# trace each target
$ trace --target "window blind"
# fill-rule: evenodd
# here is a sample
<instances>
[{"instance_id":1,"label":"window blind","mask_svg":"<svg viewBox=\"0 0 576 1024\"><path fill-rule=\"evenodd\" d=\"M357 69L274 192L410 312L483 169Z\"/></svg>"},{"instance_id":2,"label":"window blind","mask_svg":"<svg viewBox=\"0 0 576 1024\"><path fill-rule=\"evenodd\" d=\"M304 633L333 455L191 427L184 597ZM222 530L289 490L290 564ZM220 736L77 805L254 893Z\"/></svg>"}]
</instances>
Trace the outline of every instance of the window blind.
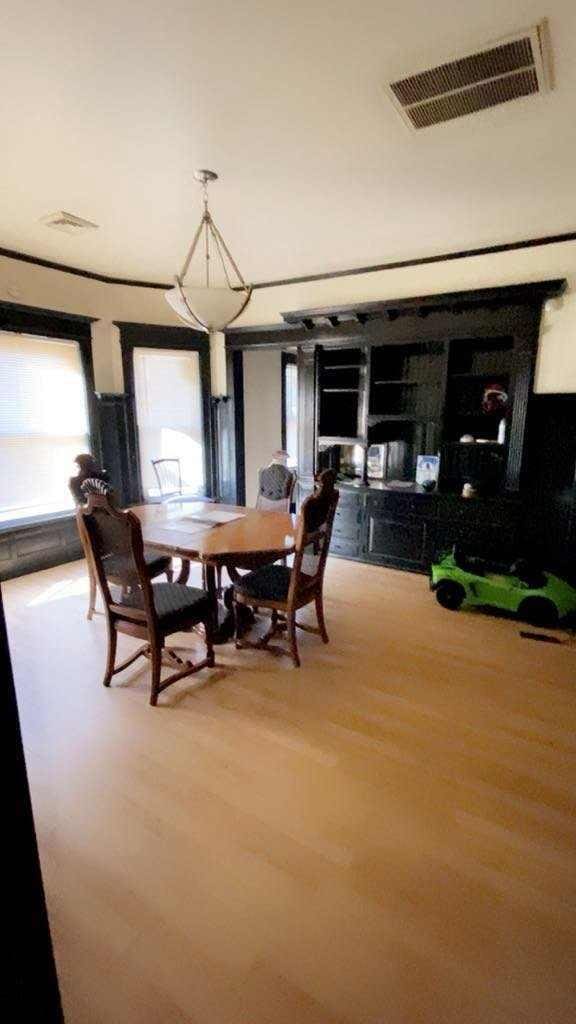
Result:
<instances>
[{"instance_id":1,"label":"window blind","mask_svg":"<svg viewBox=\"0 0 576 1024\"><path fill-rule=\"evenodd\" d=\"M183 491L201 493L204 489L204 444L199 353L147 348L134 348L134 379L142 484L145 493L152 497L159 491L151 462L155 458L179 458L181 467Z\"/></svg>"},{"instance_id":2,"label":"window blind","mask_svg":"<svg viewBox=\"0 0 576 1024\"><path fill-rule=\"evenodd\" d=\"M80 351L77 342L0 331L0 521L18 520L37 515L64 511L74 507L67 481L74 471L73 459L78 453L89 451L89 431L86 391Z\"/></svg>"}]
</instances>

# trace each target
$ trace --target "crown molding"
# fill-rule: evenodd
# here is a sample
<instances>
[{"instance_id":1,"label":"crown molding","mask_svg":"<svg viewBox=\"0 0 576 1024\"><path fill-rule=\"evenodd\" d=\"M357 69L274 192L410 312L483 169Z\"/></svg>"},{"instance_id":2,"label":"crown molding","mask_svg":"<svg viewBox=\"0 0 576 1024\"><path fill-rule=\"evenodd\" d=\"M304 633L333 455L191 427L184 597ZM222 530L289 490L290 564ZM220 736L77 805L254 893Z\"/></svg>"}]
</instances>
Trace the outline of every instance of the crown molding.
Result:
<instances>
[{"instance_id":1,"label":"crown molding","mask_svg":"<svg viewBox=\"0 0 576 1024\"><path fill-rule=\"evenodd\" d=\"M322 273L258 282L252 285L253 290L273 288L362 275L434 264L481 256L490 255L576 241L576 230L565 233L493 245L480 248L443 253L430 256L396 261ZM11 259L97 281L102 283L159 290L167 290L173 287L172 283L153 282L107 275L41 258L25 253L0 247L0 256Z\"/></svg>"}]
</instances>

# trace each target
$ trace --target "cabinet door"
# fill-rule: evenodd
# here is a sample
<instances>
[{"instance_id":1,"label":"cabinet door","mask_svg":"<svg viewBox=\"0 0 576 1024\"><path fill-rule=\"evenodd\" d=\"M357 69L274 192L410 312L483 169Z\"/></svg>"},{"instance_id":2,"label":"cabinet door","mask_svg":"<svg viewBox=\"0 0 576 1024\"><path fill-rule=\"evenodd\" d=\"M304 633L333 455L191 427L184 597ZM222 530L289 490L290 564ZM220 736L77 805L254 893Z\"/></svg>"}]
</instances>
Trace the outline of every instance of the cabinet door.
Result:
<instances>
[{"instance_id":1,"label":"cabinet door","mask_svg":"<svg viewBox=\"0 0 576 1024\"><path fill-rule=\"evenodd\" d=\"M363 504L361 496L341 490L340 498L335 514L330 552L345 557L360 557L362 542Z\"/></svg>"},{"instance_id":2,"label":"cabinet door","mask_svg":"<svg viewBox=\"0 0 576 1024\"><path fill-rule=\"evenodd\" d=\"M380 511L370 510L368 514L367 531L367 549L366 554L368 559L383 564L422 571L426 569L426 555L427 523L424 519L408 516L400 518Z\"/></svg>"}]
</instances>

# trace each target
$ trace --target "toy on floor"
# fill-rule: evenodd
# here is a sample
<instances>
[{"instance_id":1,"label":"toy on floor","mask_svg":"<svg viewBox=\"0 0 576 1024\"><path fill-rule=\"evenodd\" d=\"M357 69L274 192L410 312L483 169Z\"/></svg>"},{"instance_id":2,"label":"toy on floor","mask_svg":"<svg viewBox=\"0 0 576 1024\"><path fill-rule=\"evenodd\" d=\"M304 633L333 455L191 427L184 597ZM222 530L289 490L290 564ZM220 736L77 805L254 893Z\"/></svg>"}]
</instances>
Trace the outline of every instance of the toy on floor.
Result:
<instances>
[{"instance_id":1,"label":"toy on floor","mask_svg":"<svg viewBox=\"0 0 576 1024\"><path fill-rule=\"evenodd\" d=\"M509 567L492 563L484 559L465 555L455 547L451 553L443 555L431 568L431 588L436 594L437 600L445 609L458 610L462 605L490 607L517 614L521 619L535 625L552 627L571 614L576 613L576 589L560 578L536 567L526 560L518 560Z\"/></svg>"}]
</instances>

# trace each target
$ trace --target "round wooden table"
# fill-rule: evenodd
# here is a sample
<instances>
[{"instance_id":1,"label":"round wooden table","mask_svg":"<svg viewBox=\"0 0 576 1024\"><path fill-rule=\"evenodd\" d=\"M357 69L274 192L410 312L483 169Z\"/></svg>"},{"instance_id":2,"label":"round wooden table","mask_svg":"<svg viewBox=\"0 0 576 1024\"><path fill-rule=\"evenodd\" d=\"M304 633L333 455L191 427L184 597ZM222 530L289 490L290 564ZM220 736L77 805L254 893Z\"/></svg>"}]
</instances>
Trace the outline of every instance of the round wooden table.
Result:
<instances>
[{"instance_id":1,"label":"round wooden table","mask_svg":"<svg viewBox=\"0 0 576 1024\"><path fill-rule=\"evenodd\" d=\"M295 541L295 518L289 514L227 505L188 501L135 506L131 509L141 521L145 546L187 561L199 561L205 566L206 586L219 610L218 643L230 639L233 631L233 619L229 607L226 611L218 604L215 569L219 566L229 567L240 566L246 568L274 561L293 552ZM198 518L210 512L225 512L238 513L241 517L230 522L216 525L201 522Z\"/></svg>"}]
</instances>

